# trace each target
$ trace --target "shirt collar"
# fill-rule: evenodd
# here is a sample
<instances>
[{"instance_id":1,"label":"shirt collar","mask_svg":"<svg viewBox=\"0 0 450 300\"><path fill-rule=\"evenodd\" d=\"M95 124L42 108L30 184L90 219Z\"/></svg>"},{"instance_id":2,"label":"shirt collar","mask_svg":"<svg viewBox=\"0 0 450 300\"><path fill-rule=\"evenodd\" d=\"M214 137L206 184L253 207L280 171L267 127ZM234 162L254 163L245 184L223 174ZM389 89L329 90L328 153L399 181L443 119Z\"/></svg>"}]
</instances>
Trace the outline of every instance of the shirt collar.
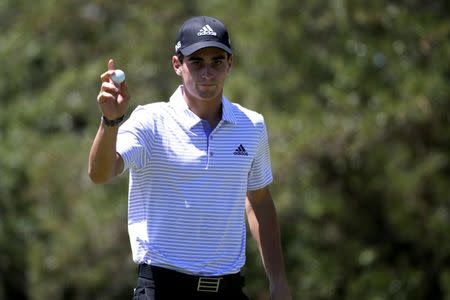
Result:
<instances>
[{"instance_id":1,"label":"shirt collar","mask_svg":"<svg viewBox=\"0 0 450 300\"><path fill-rule=\"evenodd\" d=\"M180 85L170 98L169 102L172 107L179 115L185 125L191 128L202 120L194 113L190 110L182 94L182 86ZM229 123L236 124L236 117L233 111L233 105L226 97L222 96L222 120Z\"/></svg>"}]
</instances>

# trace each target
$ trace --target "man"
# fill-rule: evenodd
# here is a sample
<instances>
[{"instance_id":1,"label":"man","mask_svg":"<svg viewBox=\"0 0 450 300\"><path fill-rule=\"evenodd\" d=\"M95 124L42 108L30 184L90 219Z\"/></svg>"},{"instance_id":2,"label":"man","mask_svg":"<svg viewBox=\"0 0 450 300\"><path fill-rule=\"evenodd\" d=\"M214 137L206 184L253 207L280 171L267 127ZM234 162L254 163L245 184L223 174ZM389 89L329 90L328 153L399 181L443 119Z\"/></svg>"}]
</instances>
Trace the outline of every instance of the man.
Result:
<instances>
[{"instance_id":1,"label":"man","mask_svg":"<svg viewBox=\"0 0 450 300\"><path fill-rule=\"evenodd\" d=\"M139 266L138 284L133 299L248 299L242 291L243 279L240 271L245 262L245 246L246 240L245 211L253 237L257 242L270 285L272 299L291 299L285 273L275 209L268 186L272 180L267 133L262 115L232 103L222 95L224 84L232 66L233 58L227 29L219 20L204 16L187 19L178 32L172 64L175 73L181 77L182 84L167 102L138 106L125 123L119 127L124 118L129 98L127 83L116 84L110 79L114 72L114 61L110 59L107 71L101 75L102 83L97 100L103 116L89 156L89 176L96 183L104 183L126 170L130 170L128 223L133 259Z\"/></svg>"}]
</instances>

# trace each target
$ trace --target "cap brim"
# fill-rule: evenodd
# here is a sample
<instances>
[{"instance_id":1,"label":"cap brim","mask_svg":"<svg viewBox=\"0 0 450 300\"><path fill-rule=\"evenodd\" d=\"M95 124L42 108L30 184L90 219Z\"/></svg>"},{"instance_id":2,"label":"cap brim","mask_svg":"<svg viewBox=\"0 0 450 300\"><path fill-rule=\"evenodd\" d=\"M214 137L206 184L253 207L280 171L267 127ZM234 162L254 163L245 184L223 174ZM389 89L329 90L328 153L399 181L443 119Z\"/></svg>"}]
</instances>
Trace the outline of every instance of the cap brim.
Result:
<instances>
[{"instance_id":1,"label":"cap brim","mask_svg":"<svg viewBox=\"0 0 450 300\"><path fill-rule=\"evenodd\" d=\"M214 41L202 41L204 42L199 42L182 49L180 49L180 51L184 56L188 56L197 51L204 48L210 47L219 48L225 51L230 54L232 54L232 50L228 47L221 43Z\"/></svg>"}]
</instances>

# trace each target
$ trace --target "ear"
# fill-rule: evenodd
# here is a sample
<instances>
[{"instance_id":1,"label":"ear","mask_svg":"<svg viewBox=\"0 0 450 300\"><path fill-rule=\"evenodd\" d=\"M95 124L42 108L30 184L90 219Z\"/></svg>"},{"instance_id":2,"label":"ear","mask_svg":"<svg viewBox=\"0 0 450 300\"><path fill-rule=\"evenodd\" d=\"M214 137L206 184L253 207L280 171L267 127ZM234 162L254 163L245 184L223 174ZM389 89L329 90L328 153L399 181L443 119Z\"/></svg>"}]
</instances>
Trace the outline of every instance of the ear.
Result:
<instances>
[{"instance_id":1,"label":"ear","mask_svg":"<svg viewBox=\"0 0 450 300\"><path fill-rule=\"evenodd\" d=\"M233 55L229 55L228 60L228 68L227 72L230 72L233 62Z\"/></svg>"},{"instance_id":2,"label":"ear","mask_svg":"<svg viewBox=\"0 0 450 300\"><path fill-rule=\"evenodd\" d=\"M181 76L182 72L182 65L178 57L179 56L174 55L172 58L172 65L175 72L178 76Z\"/></svg>"}]
</instances>

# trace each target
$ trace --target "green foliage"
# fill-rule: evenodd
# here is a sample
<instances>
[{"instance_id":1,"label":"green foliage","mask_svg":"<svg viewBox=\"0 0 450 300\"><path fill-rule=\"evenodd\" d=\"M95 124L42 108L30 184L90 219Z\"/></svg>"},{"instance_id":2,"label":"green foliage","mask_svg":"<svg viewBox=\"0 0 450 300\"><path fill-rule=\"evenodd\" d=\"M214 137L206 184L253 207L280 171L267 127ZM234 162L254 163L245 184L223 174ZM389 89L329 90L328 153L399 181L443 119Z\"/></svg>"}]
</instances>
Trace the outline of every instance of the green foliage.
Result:
<instances>
[{"instance_id":1,"label":"green foliage","mask_svg":"<svg viewBox=\"0 0 450 300\"><path fill-rule=\"evenodd\" d=\"M269 130L274 178L272 189L279 214L288 273L295 299L450 299L450 187L450 128L449 123L450 29L449 6L446 1L363 2L350 0L308 1L132 1L128 4L110 1L44 1L2 0L0 4L0 102L0 299L129 299L136 279L136 269L132 262L127 233L127 176L105 186L94 186L87 177L87 157L100 117L95 100L99 86L99 78L111 56L126 73L132 99L130 111L138 104L166 100L179 83L170 66L176 30L187 16L206 14L221 18L229 26L235 55L233 68L225 93L231 99L264 114ZM254 299L267 299L268 285L254 242L249 238L247 257L247 292Z\"/></svg>"}]
</instances>

